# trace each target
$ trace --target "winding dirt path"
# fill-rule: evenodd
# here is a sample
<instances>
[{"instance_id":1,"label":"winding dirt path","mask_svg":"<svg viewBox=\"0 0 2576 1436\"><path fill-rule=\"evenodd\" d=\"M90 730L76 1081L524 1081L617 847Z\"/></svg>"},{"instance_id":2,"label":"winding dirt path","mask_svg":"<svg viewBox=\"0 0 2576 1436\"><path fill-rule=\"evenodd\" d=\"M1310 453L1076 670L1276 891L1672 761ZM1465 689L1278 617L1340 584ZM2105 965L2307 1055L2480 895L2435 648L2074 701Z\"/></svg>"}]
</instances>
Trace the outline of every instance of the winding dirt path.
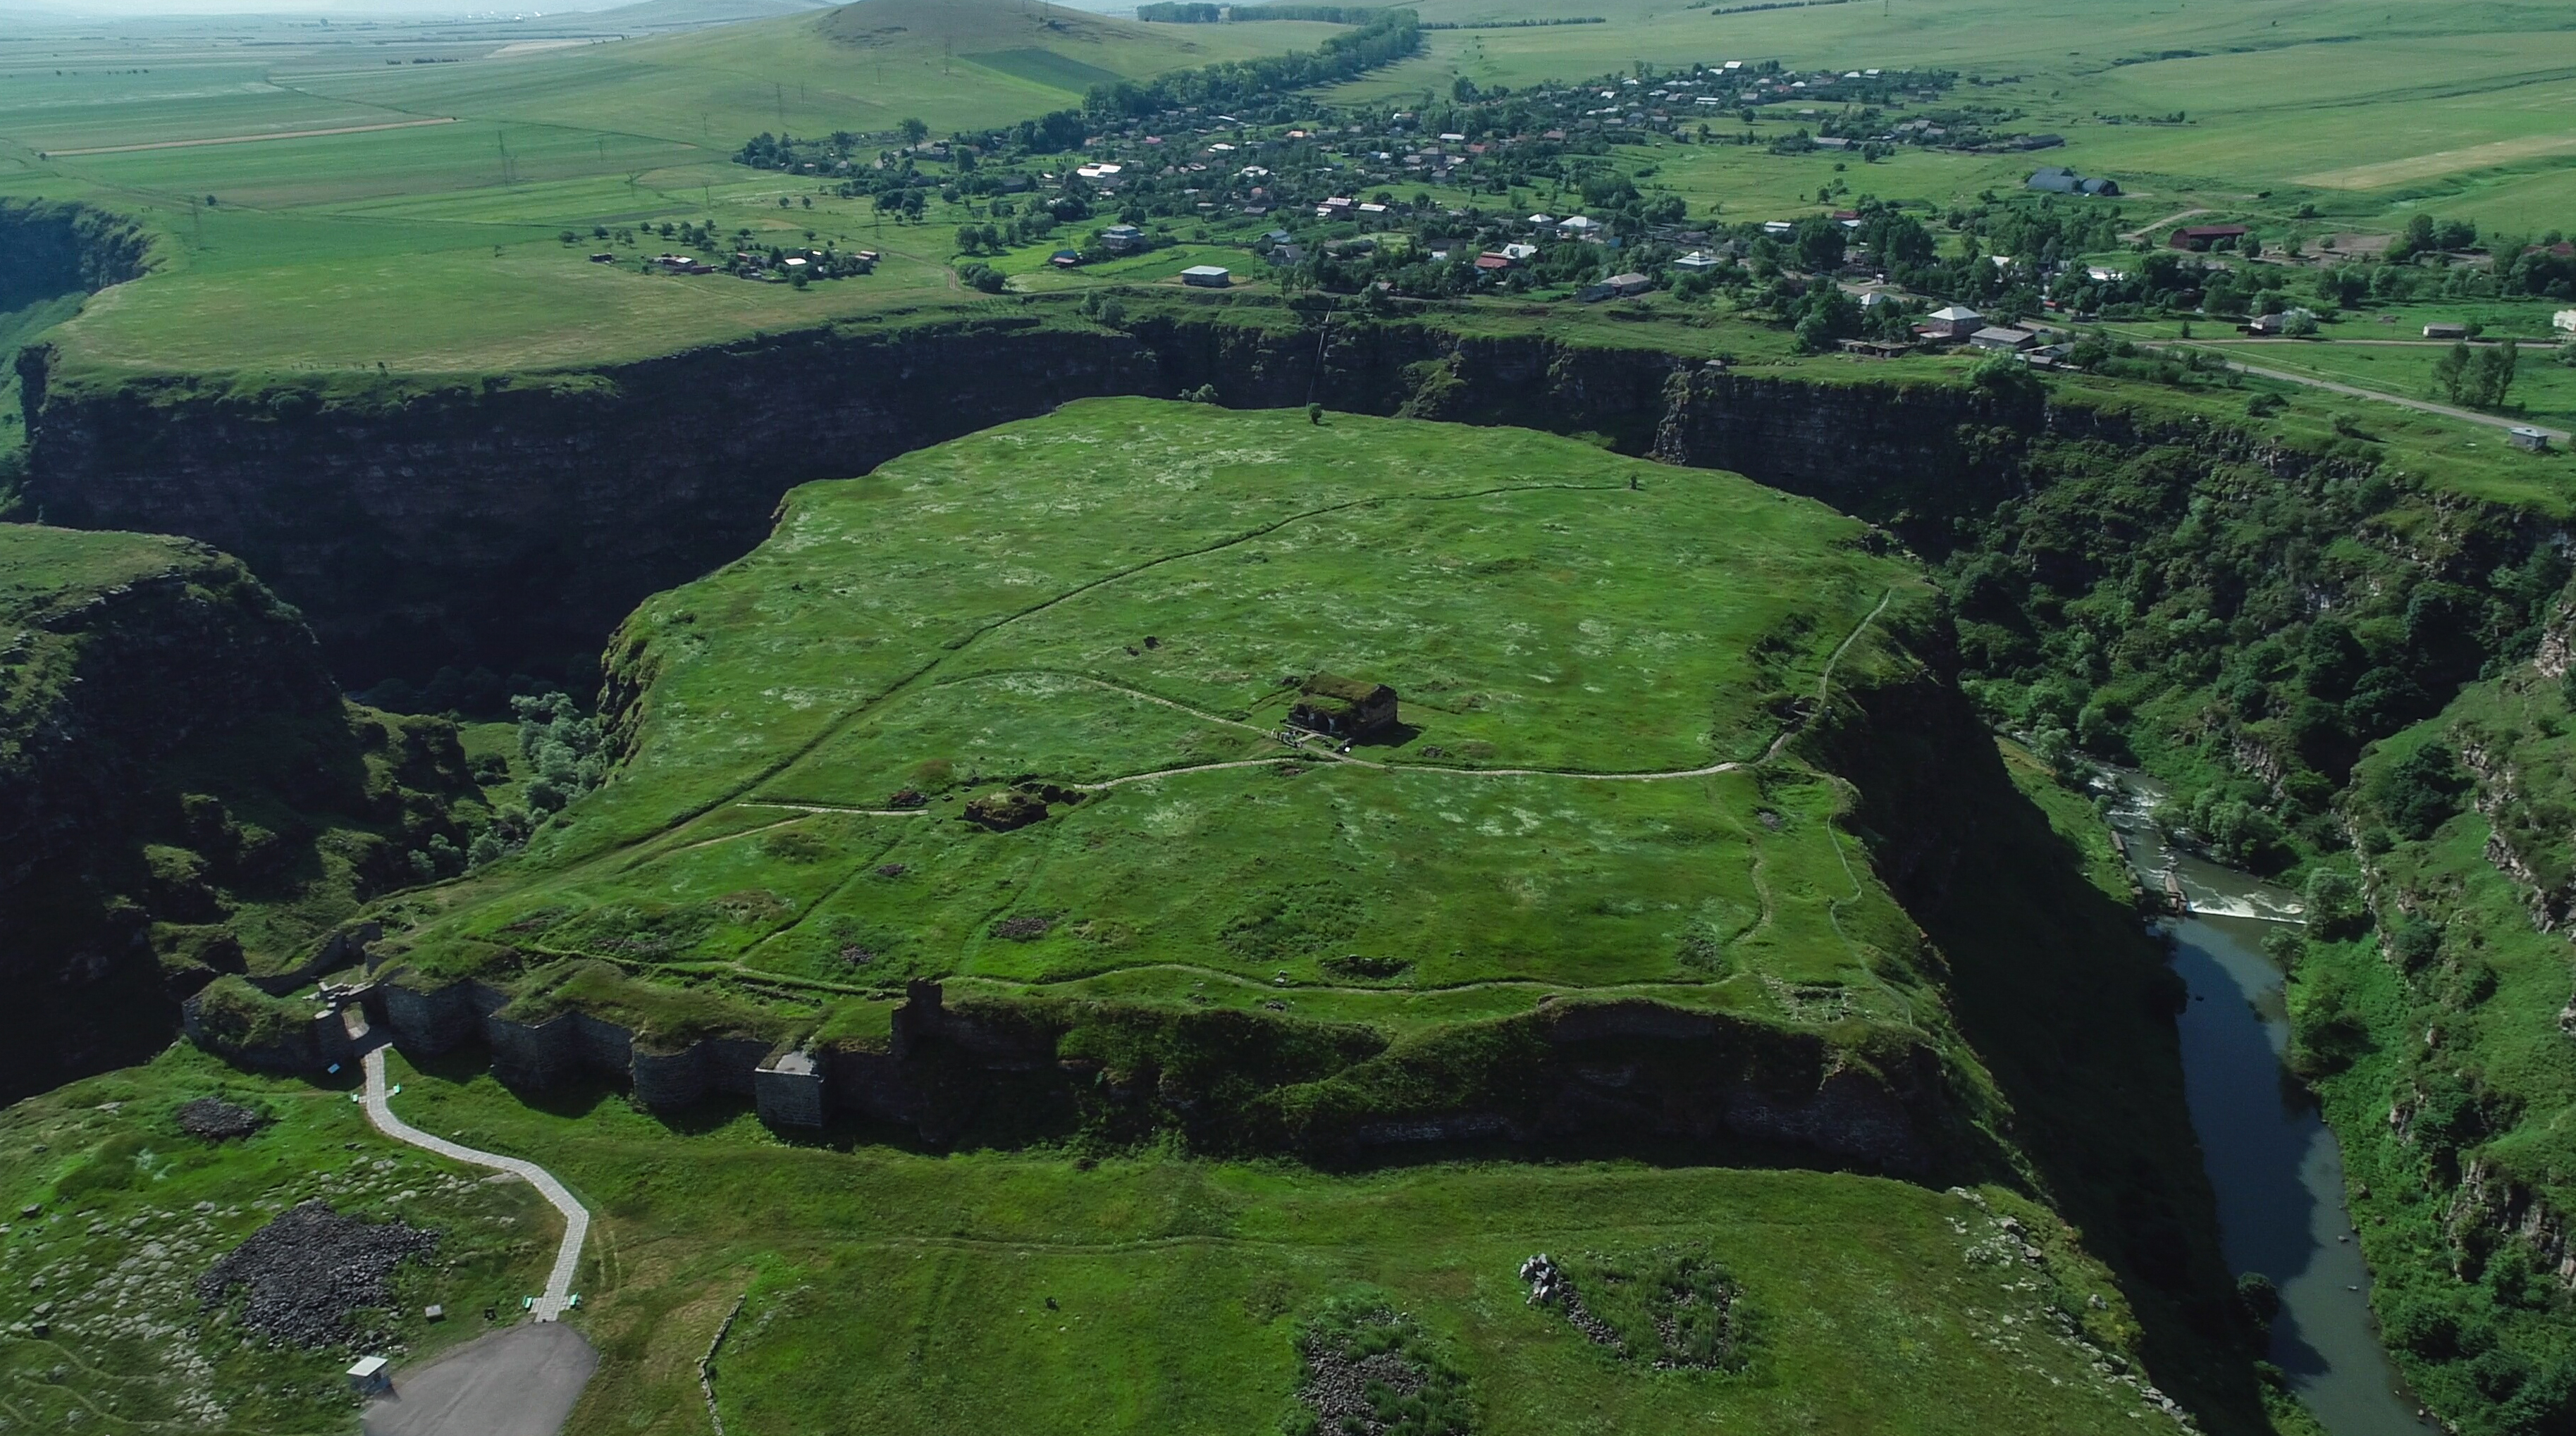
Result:
<instances>
[{"instance_id":1,"label":"winding dirt path","mask_svg":"<svg viewBox=\"0 0 2576 1436\"><path fill-rule=\"evenodd\" d=\"M2132 242L2142 239L2155 231L2182 221L2213 212L2206 207L2186 209L2164 217L2136 229L2124 233L2121 238Z\"/></svg>"},{"instance_id":2,"label":"winding dirt path","mask_svg":"<svg viewBox=\"0 0 2576 1436\"><path fill-rule=\"evenodd\" d=\"M2286 370L2252 364L2219 355L2230 369L2356 398L2386 403L2501 430L2528 427L2540 430L2551 439L2563 443L2571 438L2567 431L2520 418L2495 415L2347 384ZM2189 344L2178 342L2140 345L2146 349L2201 347L2195 340Z\"/></svg>"},{"instance_id":3,"label":"winding dirt path","mask_svg":"<svg viewBox=\"0 0 2576 1436\"><path fill-rule=\"evenodd\" d=\"M455 117L438 117L388 122L245 135L214 137L43 151L37 153L44 159L240 144L332 136L444 125L458 123Z\"/></svg>"}]
</instances>

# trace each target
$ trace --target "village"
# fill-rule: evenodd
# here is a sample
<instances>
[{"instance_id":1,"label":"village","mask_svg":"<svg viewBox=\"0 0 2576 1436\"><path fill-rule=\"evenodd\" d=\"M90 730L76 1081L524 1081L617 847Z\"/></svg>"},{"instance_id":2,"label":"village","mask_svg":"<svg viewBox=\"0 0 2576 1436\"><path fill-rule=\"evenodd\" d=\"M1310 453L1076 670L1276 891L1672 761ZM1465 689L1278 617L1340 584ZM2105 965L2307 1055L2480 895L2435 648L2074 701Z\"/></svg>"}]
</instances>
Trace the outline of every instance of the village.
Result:
<instances>
[{"instance_id":1,"label":"village","mask_svg":"<svg viewBox=\"0 0 2576 1436\"><path fill-rule=\"evenodd\" d=\"M911 122L892 138L839 132L819 140L758 135L735 157L740 164L811 178L825 200L866 200L880 232L956 221L957 276L988 295L1103 284L1341 296L1375 309L1486 298L1725 315L1790 331L1799 350L1875 361L1949 349L2195 386L2236 383L2228 363L2170 342L2204 340L2192 320L2245 340L2323 338L2353 310L2452 297L2476 303L2521 293L2576 298L2576 252L2555 232L2499 263L2468 227L2432 225L2409 237L2272 235L2200 210L2136 229L2122 177L2041 163L1963 205L1873 195L1866 174L1905 148L2002 158L2061 147L2062 136L2017 128L2018 110L1953 98L1985 82L1940 69L1797 70L1759 58L1510 88L1459 80L1446 102L1321 108L1294 94L1258 95L1224 108L1121 94L1008 130L934 138ZM1829 158L1834 179L1795 209L1746 215L1724 195L1666 181L1693 146L1734 146L1747 163ZM730 265L691 261L667 268L791 283L869 273L876 251L738 249ZM2482 340L2478 320L2435 317L2415 322L2425 342ZM2576 337L2576 310L2556 330Z\"/></svg>"}]
</instances>

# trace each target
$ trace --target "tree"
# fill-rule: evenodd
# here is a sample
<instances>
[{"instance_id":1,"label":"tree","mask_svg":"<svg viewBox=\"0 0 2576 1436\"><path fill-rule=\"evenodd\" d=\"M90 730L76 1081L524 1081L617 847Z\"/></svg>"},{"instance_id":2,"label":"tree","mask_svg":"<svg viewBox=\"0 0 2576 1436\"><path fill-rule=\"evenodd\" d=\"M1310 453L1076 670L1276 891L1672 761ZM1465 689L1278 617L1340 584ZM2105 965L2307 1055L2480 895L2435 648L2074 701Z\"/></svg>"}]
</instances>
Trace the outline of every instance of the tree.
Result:
<instances>
[{"instance_id":1,"label":"tree","mask_svg":"<svg viewBox=\"0 0 2576 1436\"><path fill-rule=\"evenodd\" d=\"M898 127L900 132L907 143L918 144L924 140L928 133L928 127L925 122L916 117L908 117L901 120Z\"/></svg>"},{"instance_id":2,"label":"tree","mask_svg":"<svg viewBox=\"0 0 2576 1436\"><path fill-rule=\"evenodd\" d=\"M2519 354L2516 342L2509 339L2475 350L2462 340L2435 362L2433 376L2436 387L2454 402L2478 408L2498 408L2504 405L2517 375Z\"/></svg>"},{"instance_id":3,"label":"tree","mask_svg":"<svg viewBox=\"0 0 2576 1436\"><path fill-rule=\"evenodd\" d=\"M2476 389L2478 397L2471 401L2489 409L2504 407L2518 371L2518 346L2513 339L2507 338L2485 349L2478 357Z\"/></svg>"},{"instance_id":4,"label":"tree","mask_svg":"<svg viewBox=\"0 0 2576 1436\"><path fill-rule=\"evenodd\" d=\"M1800 264L1811 273L1830 274L1841 268L1849 235L1840 223L1824 216L1811 216L1799 222L1795 237L1796 251Z\"/></svg>"},{"instance_id":5,"label":"tree","mask_svg":"<svg viewBox=\"0 0 2576 1436\"><path fill-rule=\"evenodd\" d=\"M2461 402L2464 382L2475 357L2465 341L2460 341L2435 362L2432 373L2435 386L2453 402Z\"/></svg>"}]
</instances>

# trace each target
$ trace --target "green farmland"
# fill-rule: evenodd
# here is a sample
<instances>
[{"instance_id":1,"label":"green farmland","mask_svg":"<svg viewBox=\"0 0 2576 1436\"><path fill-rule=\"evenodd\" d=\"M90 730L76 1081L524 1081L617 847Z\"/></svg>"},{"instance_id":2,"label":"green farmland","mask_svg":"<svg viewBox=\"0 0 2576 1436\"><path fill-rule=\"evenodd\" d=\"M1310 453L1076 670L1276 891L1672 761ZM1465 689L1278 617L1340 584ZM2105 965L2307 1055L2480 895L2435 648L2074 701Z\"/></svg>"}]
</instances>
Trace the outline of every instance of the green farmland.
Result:
<instances>
[{"instance_id":1,"label":"green farmland","mask_svg":"<svg viewBox=\"0 0 2576 1436\"><path fill-rule=\"evenodd\" d=\"M788 176L744 170L728 156L755 131L884 133L911 117L941 134L1079 105L1089 84L1311 46L1334 27L1308 22L1152 25L993 4L919 7L869 0L853 8L631 40L455 43L399 35L356 48L295 30L258 52L207 38L0 45L0 194L83 200L146 216L160 236L155 273L61 331L68 356L115 371L361 368L437 374L570 367L841 320L974 301L950 276L953 226L983 217L986 205L939 200L912 226ZM1430 31L1423 54L1326 94L1324 100L1434 99L1460 78L1491 86L1729 59L1950 68L1966 78L1950 96L2066 137L2046 159L2119 178L2136 223L2193 211L2254 223L2276 240L2396 227L2422 207L2523 236L2563 227L2569 153L2550 124L2576 34L2548 7L2404 0L2357 41L2340 5L2220 6L2104 17L2099 3L1994 6L1916 2L1731 12L1613 10L1603 25ZM1942 207L2018 189L2028 158L1906 148L1876 162L1658 141L1613 152L1644 188L1725 220L1793 218L1865 195ZM798 290L635 274L639 244L593 271L591 232L671 221L751 234L761 244L833 243L887 255L874 276ZM1749 129L1764 143L1816 125L1821 111L1769 102ZM1057 287L1042 243L1000 261L1021 287ZM1516 13L1432 5L1426 21L1486 25ZM1264 227L1236 220L1196 232L1222 252ZM1566 196L1544 185L1509 196L1510 205L1557 206ZM1159 261L1144 276L1107 269L1081 283L1169 277ZM262 135L307 136L214 146L195 141Z\"/></svg>"}]
</instances>

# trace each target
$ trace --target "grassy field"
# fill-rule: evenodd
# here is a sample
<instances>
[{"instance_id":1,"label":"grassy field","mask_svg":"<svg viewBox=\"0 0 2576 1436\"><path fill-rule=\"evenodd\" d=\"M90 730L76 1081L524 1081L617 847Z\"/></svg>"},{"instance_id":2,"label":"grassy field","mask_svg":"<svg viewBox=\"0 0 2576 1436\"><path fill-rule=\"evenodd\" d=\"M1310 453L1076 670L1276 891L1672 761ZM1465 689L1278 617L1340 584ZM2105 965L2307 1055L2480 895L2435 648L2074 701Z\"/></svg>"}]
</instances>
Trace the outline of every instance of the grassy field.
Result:
<instances>
[{"instance_id":1,"label":"grassy field","mask_svg":"<svg viewBox=\"0 0 2576 1436\"><path fill-rule=\"evenodd\" d=\"M1615 0L1589 9L1609 25L1435 32L1425 57L1355 83L1352 95L1446 91L1452 76L1512 84L1702 61L1778 59L1797 68L1919 67L1953 69L1973 81L1952 99L2021 109L2030 128L2063 132L2069 143L2046 160L2117 177L2138 198L2245 205L2294 217L2296 202L2265 207L2260 199L2315 201L2323 214L2384 222L2435 196L2451 211L2531 232L2564 225L2568 149L2553 118L2575 83L2576 34L2563 11L2541 4L2395 0L2361 24L2351 6L2318 1L2141 9L2082 0L1894 0L1732 13ZM1471 22L1558 13L1546 5L1432 0L1420 7L1427 20ZM1874 193L1947 199L1941 191L1879 182ZM1997 166L2016 185L2026 170L2008 161ZM2184 113L2181 126L2134 121ZM1748 170L1772 157L1742 156Z\"/></svg>"},{"instance_id":2,"label":"grassy field","mask_svg":"<svg viewBox=\"0 0 2576 1436\"><path fill-rule=\"evenodd\" d=\"M1848 875L1835 785L1763 760L1837 660L1877 664L1918 585L1901 565L1859 552L1857 525L1726 475L1652 467L1561 439L1394 421L1100 400L899 460L869 477L800 489L768 546L708 579L653 600L629 624L616 649L649 680L631 763L514 863L422 901L445 911L409 941L433 970L457 943L720 968L829 986L944 975L1251 1006L1287 987L1314 989L1313 1013L1435 1022L1530 1005L1551 987L1674 988L1681 1001L1796 1017L1830 988L1838 1014L1902 1023L1912 939L1885 893ZM1404 726L1341 760L1279 741L1296 676L1324 669L1396 684ZM998 835L959 820L965 804L1013 780L1089 791L1039 827ZM1523 985L1461 1003L1413 997L1498 980ZM1397 982L1354 981L1381 960Z\"/></svg>"},{"instance_id":3,"label":"grassy field","mask_svg":"<svg viewBox=\"0 0 2576 1436\"><path fill-rule=\"evenodd\" d=\"M1306 22L1160 28L1014 3L869 0L862 5L668 36L506 54L506 44L328 43L307 26L287 26L256 48L222 28L140 38L117 31L0 47L0 194L76 198L148 217L163 236L157 276L97 302L76 332L98 361L127 368L396 369L479 372L571 366L954 298L945 227L891 231L853 202L780 210L782 193L810 199L812 186L730 164L731 152L756 131L885 131L916 117L943 133L1077 105L1091 83L1312 46L1337 27ZM663 284L626 266L593 269L557 232L678 219L754 229L767 242L803 242L808 233L889 254L875 276L801 290L728 281ZM388 63L421 54L455 63ZM280 135L218 146L186 142Z\"/></svg>"},{"instance_id":4,"label":"grassy field","mask_svg":"<svg viewBox=\"0 0 2576 1436\"><path fill-rule=\"evenodd\" d=\"M441 1233L435 1253L397 1269L394 1308L359 1311L355 1326L379 1334L360 1347L415 1361L488 1328L483 1309L516 1320L521 1295L542 1286L559 1220L526 1184L494 1186L476 1172L377 1140L344 1089L247 1077L183 1048L154 1063L74 1085L0 1112L0 1183L16 1216L0 1239L0 1263L11 1275L0 1308L11 1337L0 1350L0 1407L16 1425L126 1432L169 1428L265 1435L346 1430L355 1423L343 1373L354 1351L275 1344L244 1329L233 1307L201 1308L195 1282L214 1261L288 1207L313 1198L366 1221L400 1220ZM218 1143L185 1134L172 1119L179 1105L208 1095L246 1106L266 1119L254 1135ZM421 1315L434 1302L452 1314L436 1324Z\"/></svg>"},{"instance_id":5,"label":"grassy field","mask_svg":"<svg viewBox=\"0 0 2576 1436\"><path fill-rule=\"evenodd\" d=\"M2131 1430L2131 1411L2161 1422L2127 1379L2137 1333L2119 1292L2050 1213L1999 1190L1951 1195L1867 1177L1597 1162L1535 1167L1446 1162L1357 1176L1138 1155L1079 1166L1046 1154L927 1157L887 1146L788 1146L736 1109L675 1130L593 1090L533 1109L486 1077L396 1062L397 1108L413 1123L547 1162L596 1212L578 1317L606 1358L571 1430L696 1432L707 1420L694 1365L737 1298L744 1307L715 1364L726 1429L754 1433L958 1430L1227 1432L1271 1429L1296 1409L1297 1330L1329 1299L1374 1296L1415 1316L1466 1378L1481 1433L1559 1433L1689 1421L1696 1429L1942 1433ZM274 1433L345 1430L351 1410L337 1373L351 1353L238 1343L237 1327L195 1309L194 1277L273 1212L310 1194L373 1220L395 1215L443 1233L435 1261L403 1269L388 1350L409 1361L484 1329L482 1306L512 1315L551 1252L554 1219L524 1186L495 1187L372 1136L342 1091L241 1075L183 1050L12 1109L0 1123L0 1180L12 1204L44 1203L45 1218L14 1223L0 1320L22 1322L49 1300L50 1335L10 1341L0 1385L11 1419L139 1430L183 1414L200 1430ZM1676 1247L1705 1250L1737 1285L1749 1335L1741 1371L1656 1371L1607 1355L1550 1309L1527 1305L1515 1271L1534 1252L1615 1257ZM169 1120L179 1102L215 1093L272 1117L258 1135L219 1148L179 1134ZM147 1341L102 1296L120 1286L154 1313ZM2006 1217L2028 1231L2035 1259L1996 1225ZM418 1319L428 1300L454 1313L443 1325Z\"/></svg>"},{"instance_id":6,"label":"grassy field","mask_svg":"<svg viewBox=\"0 0 2576 1436\"><path fill-rule=\"evenodd\" d=\"M2434 385L2433 368L2451 346L2420 341L2410 344L2302 343L2211 346L2239 361L2410 397L2446 403L2453 402ZM2509 394L2510 412L2549 427L2564 429L2576 422L2576 369L2561 362L2553 349L2525 349L2517 362L2515 385ZM2502 442L2500 434L2485 441Z\"/></svg>"}]
</instances>

